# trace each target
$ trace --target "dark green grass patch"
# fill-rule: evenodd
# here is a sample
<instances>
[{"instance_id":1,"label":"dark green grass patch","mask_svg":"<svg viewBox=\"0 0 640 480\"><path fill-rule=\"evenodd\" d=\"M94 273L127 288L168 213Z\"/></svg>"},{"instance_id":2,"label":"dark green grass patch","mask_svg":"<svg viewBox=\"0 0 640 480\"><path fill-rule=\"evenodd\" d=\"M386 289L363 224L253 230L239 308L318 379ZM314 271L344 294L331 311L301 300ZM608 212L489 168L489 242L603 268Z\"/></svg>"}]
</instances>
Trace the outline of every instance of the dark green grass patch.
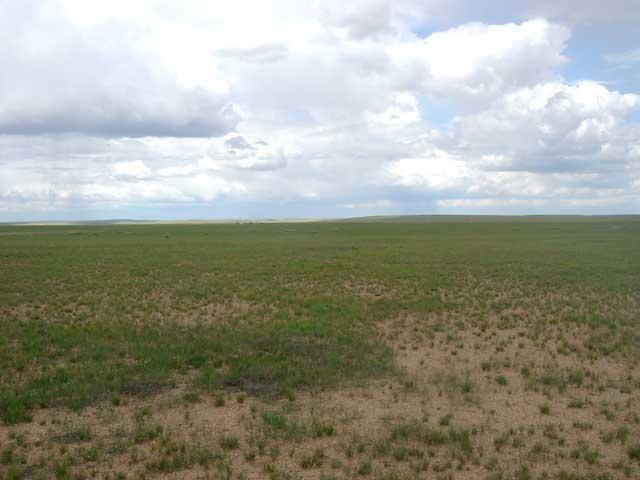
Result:
<instances>
[{"instance_id":1,"label":"dark green grass patch","mask_svg":"<svg viewBox=\"0 0 640 480\"><path fill-rule=\"evenodd\" d=\"M317 321L277 322L258 327L221 328L216 326L189 327L176 325L137 325L121 322L71 324L31 320L2 324L4 334L14 339L14 354L27 356L36 367L24 372L0 390L0 416L5 423L30 421L32 408L60 405L76 409L118 395L148 396L171 386L176 375L196 369L195 384L212 391L222 388L235 388L259 395L279 395L295 389L330 385L345 379L384 374L390 369L390 352L385 346L373 342L352 327L326 324Z\"/></svg>"}]
</instances>

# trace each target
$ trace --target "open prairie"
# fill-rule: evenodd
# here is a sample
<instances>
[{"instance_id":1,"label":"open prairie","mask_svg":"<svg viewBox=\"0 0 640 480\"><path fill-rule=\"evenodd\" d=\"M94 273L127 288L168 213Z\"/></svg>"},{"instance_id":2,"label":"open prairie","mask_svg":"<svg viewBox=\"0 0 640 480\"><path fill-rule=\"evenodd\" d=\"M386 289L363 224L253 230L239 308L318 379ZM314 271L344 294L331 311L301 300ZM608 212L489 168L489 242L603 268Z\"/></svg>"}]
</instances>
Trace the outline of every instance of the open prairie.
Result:
<instances>
[{"instance_id":1,"label":"open prairie","mask_svg":"<svg viewBox=\"0 0 640 480\"><path fill-rule=\"evenodd\" d=\"M441 218L417 217L317 223L0 226L0 479L80 478L363 479L599 480L640 478L640 217Z\"/></svg>"}]
</instances>

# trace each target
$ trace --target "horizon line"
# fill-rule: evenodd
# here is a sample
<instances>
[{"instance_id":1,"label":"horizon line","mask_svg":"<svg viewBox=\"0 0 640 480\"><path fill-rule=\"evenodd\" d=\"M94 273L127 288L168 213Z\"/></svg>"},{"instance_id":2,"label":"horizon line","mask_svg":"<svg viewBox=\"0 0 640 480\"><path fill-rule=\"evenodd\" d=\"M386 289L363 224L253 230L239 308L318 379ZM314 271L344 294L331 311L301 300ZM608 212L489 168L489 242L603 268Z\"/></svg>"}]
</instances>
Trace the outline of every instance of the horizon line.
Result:
<instances>
[{"instance_id":1,"label":"horizon line","mask_svg":"<svg viewBox=\"0 0 640 480\"><path fill-rule=\"evenodd\" d=\"M614 217L619 218L640 217L640 213L584 214L573 213L569 214L560 213L526 214L475 213L473 214L425 214L371 215L348 217L272 217L250 218L246 217L175 219L147 219L125 218L114 218L79 220L62 219L54 220L1 221L0 226L57 225L103 224L107 225L130 224L190 224L199 223L203 224L212 223L224 224L237 223L305 223L338 221L342 222L351 220L356 221L361 220L417 218L467 218L471 217L484 218L530 218L534 217L565 218L591 218Z\"/></svg>"}]
</instances>

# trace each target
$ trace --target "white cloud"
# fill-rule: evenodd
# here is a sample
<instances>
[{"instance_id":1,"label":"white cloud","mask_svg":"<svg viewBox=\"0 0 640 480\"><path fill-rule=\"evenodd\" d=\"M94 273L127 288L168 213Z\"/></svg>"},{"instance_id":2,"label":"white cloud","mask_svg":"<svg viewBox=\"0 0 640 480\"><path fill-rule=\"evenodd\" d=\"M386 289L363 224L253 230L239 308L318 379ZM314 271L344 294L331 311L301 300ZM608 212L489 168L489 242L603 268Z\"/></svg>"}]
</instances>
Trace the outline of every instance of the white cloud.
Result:
<instances>
[{"instance_id":1,"label":"white cloud","mask_svg":"<svg viewBox=\"0 0 640 480\"><path fill-rule=\"evenodd\" d=\"M384 172L384 178L393 185L435 191L449 189L460 186L469 174L469 169L464 161L442 150L435 150L428 155L416 158L404 158L391 163Z\"/></svg>"},{"instance_id":2,"label":"white cloud","mask_svg":"<svg viewBox=\"0 0 640 480\"><path fill-rule=\"evenodd\" d=\"M380 209L384 209L392 207L397 204L392 201L383 199L369 202L357 203L351 203L342 205L342 207L349 209L361 210Z\"/></svg>"},{"instance_id":3,"label":"white cloud","mask_svg":"<svg viewBox=\"0 0 640 480\"><path fill-rule=\"evenodd\" d=\"M368 122L373 125L394 126L402 126L413 123L418 122L422 119L421 114L417 100L415 96L406 93L397 95L390 106L383 111L378 113L367 112L366 117Z\"/></svg>"},{"instance_id":4,"label":"white cloud","mask_svg":"<svg viewBox=\"0 0 640 480\"><path fill-rule=\"evenodd\" d=\"M451 101L466 102L485 102L518 87L529 85L556 77L558 67L567 61L563 53L570 35L566 27L540 18L518 24L490 25L479 23L470 23L442 32L433 33L422 41L398 44L390 49L400 68L405 70L407 88L419 88L431 95L442 95Z\"/></svg>"},{"instance_id":5,"label":"white cloud","mask_svg":"<svg viewBox=\"0 0 640 480\"><path fill-rule=\"evenodd\" d=\"M589 210L586 198L597 198L601 205L637 206L640 184L640 126L634 116L640 106L638 95L594 81L568 83L563 76L569 42L576 53L588 23L602 25L618 17L620 1L614 0L609 20L595 18L608 12L589 0L579 18L569 16L573 2L470 2L431 0L298 2L293 0L255 2L244 0L217 6L205 0L190 0L188 9L157 0L94 2L55 0L16 2L0 0L4 15L0 22L0 88L0 211L53 208L65 213L81 207L112 209L128 205L134 213L151 205L227 206L226 216L241 216L247 205L264 216L280 214L325 216L347 212L402 212L431 207L461 211L466 208L513 208L567 206ZM620 55L619 50L608 55L611 66L634 60L634 49ZM634 85L629 69L620 71L627 85ZM572 39L569 24L580 31ZM580 70L573 59L572 74Z\"/></svg>"},{"instance_id":6,"label":"white cloud","mask_svg":"<svg viewBox=\"0 0 640 480\"><path fill-rule=\"evenodd\" d=\"M245 194L248 190L242 183L234 181L229 181L219 176L214 176L210 174L200 173L188 181L188 191L192 192L197 199L209 202L224 194Z\"/></svg>"},{"instance_id":7,"label":"white cloud","mask_svg":"<svg viewBox=\"0 0 640 480\"><path fill-rule=\"evenodd\" d=\"M0 42L3 46L0 65L0 133L36 135L40 134L73 132L110 137L177 136L212 136L224 134L236 127L238 117L225 95L200 87L189 87L179 84L175 74L161 67L158 54L147 45L144 31L116 21L106 22L87 30L77 26L64 16L55 3L23 2L2 2L3 15L0 19Z\"/></svg>"},{"instance_id":8,"label":"white cloud","mask_svg":"<svg viewBox=\"0 0 640 480\"><path fill-rule=\"evenodd\" d=\"M117 162L112 165L113 174L116 178L123 179L143 179L151 176L151 171L140 159L135 161L127 162Z\"/></svg>"},{"instance_id":9,"label":"white cloud","mask_svg":"<svg viewBox=\"0 0 640 480\"><path fill-rule=\"evenodd\" d=\"M622 136L624 119L632 112L640 108L640 95L622 94L594 82L583 82L571 85L556 82L527 87L505 96L489 109L473 115L460 117L454 123L455 137L460 146L470 155L499 155L511 158L510 168L537 171L599 169L606 168L606 160L626 162L630 153L626 139Z\"/></svg>"},{"instance_id":10,"label":"white cloud","mask_svg":"<svg viewBox=\"0 0 640 480\"><path fill-rule=\"evenodd\" d=\"M524 206L528 207L535 206L539 206L544 204L546 200L536 199L519 199L498 197L500 198L476 198L448 199L438 200L436 204L440 207L449 208L498 208L506 206Z\"/></svg>"},{"instance_id":11,"label":"white cloud","mask_svg":"<svg viewBox=\"0 0 640 480\"><path fill-rule=\"evenodd\" d=\"M388 2L377 0L356 0L347 3L343 2L324 2L321 6L321 10L323 18L328 24L344 30L349 37L356 39L362 39L390 33L394 30L392 14L392 5Z\"/></svg>"},{"instance_id":12,"label":"white cloud","mask_svg":"<svg viewBox=\"0 0 640 480\"><path fill-rule=\"evenodd\" d=\"M270 145L266 142L262 141L258 141L253 144L248 143L243 137L232 137L225 142L225 146L230 148L226 151L221 152L215 149L211 150L210 155L215 158L220 158L224 165L233 168L249 170L276 170L286 167L287 163L284 146L280 145Z\"/></svg>"}]
</instances>

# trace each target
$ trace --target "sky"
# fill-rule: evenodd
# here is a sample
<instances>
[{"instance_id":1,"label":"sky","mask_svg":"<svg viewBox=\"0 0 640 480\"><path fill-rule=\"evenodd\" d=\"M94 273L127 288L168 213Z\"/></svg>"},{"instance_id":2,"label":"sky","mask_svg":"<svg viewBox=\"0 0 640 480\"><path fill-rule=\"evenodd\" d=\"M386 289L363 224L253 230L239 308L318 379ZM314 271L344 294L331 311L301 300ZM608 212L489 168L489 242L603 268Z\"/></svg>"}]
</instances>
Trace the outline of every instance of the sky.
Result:
<instances>
[{"instance_id":1,"label":"sky","mask_svg":"<svg viewBox=\"0 0 640 480\"><path fill-rule=\"evenodd\" d=\"M208 0L0 0L0 222L21 221L119 219L326 218L403 214L640 214L640 2L636 0L490 0L307 1L303 0L212 2Z\"/></svg>"}]
</instances>

